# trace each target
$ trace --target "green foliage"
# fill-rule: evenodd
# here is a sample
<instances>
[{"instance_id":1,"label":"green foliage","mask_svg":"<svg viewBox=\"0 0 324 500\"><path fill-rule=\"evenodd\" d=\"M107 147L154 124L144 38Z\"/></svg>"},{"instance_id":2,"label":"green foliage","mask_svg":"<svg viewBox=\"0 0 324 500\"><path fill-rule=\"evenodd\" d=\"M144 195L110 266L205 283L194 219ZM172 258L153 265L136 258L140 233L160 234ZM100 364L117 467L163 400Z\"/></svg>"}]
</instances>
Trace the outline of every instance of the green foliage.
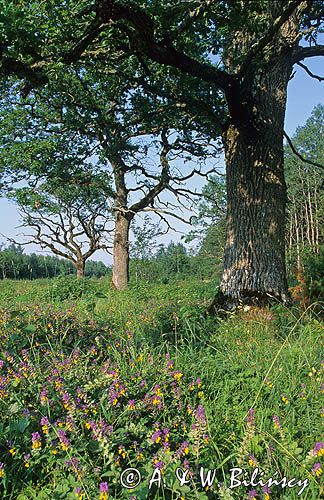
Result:
<instances>
[{"instance_id":1,"label":"green foliage","mask_svg":"<svg viewBox=\"0 0 324 500\"><path fill-rule=\"evenodd\" d=\"M6 247L0 246L0 280L5 279L28 279L49 278L66 274L73 274L75 270L71 263L64 259L60 259L56 257L46 255L42 256L34 253L30 254L23 253L23 248L18 245L10 245ZM109 274L109 268L101 262L91 261L86 262L85 272L86 276L93 276L100 277Z\"/></svg>"},{"instance_id":2,"label":"green foliage","mask_svg":"<svg viewBox=\"0 0 324 500\"><path fill-rule=\"evenodd\" d=\"M143 240L144 246L143 251L132 252L133 257L130 262L130 268L131 282L135 282L144 280L153 283L164 283L166 284L175 280L182 280L194 275L195 271L192 270L192 258L183 244L170 242L167 246L162 244L158 245L154 240L152 242L150 234L146 234ZM153 254L153 248L157 247L156 251ZM142 230L144 234L145 229Z\"/></svg>"},{"instance_id":3,"label":"green foliage","mask_svg":"<svg viewBox=\"0 0 324 500\"><path fill-rule=\"evenodd\" d=\"M314 465L321 460L320 431L318 421L322 412L320 394L323 372L320 345L322 326L313 315L299 316L299 310L271 309L241 311L240 315L230 315L226 321L203 316L201 307L210 292L201 283L184 283L180 285L147 287L117 294L111 291L108 306L102 301L94 319L80 309L37 306L1 311L0 332L2 343L0 355L1 386L0 413L0 458L1 466L0 491L3 499L75 498L77 494L99 499L99 483L108 482L110 497L125 499L131 494L139 499L168 498L178 500L185 495L185 499L246 498L249 488L229 489L230 468L239 466L250 474L256 466L265 472L264 477L272 477L277 469L281 477L309 479L306 497L315 500L320 497L320 483ZM143 481L132 493L121 488L119 476L129 466L140 470ZM200 485L199 467L215 469L216 481L206 492ZM165 486L148 494L148 484L155 467L162 467ZM192 474L190 484L181 489L175 475L176 467L189 467ZM285 488L284 495L287 500L297 500L297 488ZM271 498L281 498L282 489L273 487ZM96 291L103 287L98 281Z\"/></svg>"},{"instance_id":4,"label":"green foliage","mask_svg":"<svg viewBox=\"0 0 324 500\"><path fill-rule=\"evenodd\" d=\"M193 259L192 266L201 277L207 279L211 276L220 275L225 244L226 210L226 189L224 176L218 175L212 175L202 190L202 197L198 205L198 215L193 222L194 229L185 237L185 242L196 242L195 256Z\"/></svg>"},{"instance_id":5,"label":"green foliage","mask_svg":"<svg viewBox=\"0 0 324 500\"><path fill-rule=\"evenodd\" d=\"M310 303L316 302L320 302L319 307L323 307L324 297L324 249L322 246L318 254L308 256L304 262L304 270L305 290L306 298L307 296Z\"/></svg>"},{"instance_id":6,"label":"green foliage","mask_svg":"<svg viewBox=\"0 0 324 500\"><path fill-rule=\"evenodd\" d=\"M52 280L51 285L51 290L50 292L54 301L62 301L67 300L74 301L89 293L94 292L94 283L87 278L78 278L72 275L67 275L63 276L60 276Z\"/></svg>"},{"instance_id":7,"label":"green foliage","mask_svg":"<svg viewBox=\"0 0 324 500\"><path fill-rule=\"evenodd\" d=\"M296 274L298 270L302 269L309 255L316 255L324 242L324 203L323 186L324 180L323 169L306 163L299 159L287 144L285 151L285 173L289 197L286 232L286 243L289 268L292 274ZM311 115L304 126L298 127L292 139L295 149L306 159L323 165L324 153L324 106L319 103L313 110Z\"/></svg>"}]
</instances>

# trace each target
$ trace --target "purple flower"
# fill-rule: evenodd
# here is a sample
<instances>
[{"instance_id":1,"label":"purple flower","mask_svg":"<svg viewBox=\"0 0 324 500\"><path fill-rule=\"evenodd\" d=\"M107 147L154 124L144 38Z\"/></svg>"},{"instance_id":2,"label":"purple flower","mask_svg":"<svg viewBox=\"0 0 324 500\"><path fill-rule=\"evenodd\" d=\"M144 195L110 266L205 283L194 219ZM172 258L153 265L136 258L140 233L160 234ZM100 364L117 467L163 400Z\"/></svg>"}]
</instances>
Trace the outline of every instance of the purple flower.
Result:
<instances>
[{"instance_id":1,"label":"purple flower","mask_svg":"<svg viewBox=\"0 0 324 500\"><path fill-rule=\"evenodd\" d=\"M162 432L160 430L156 430L151 437L151 440L155 443L159 443L161 440L162 436Z\"/></svg>"},{"instance_id":2,"label":"purple flower","mask_svg":"<svg viewBox=\"0 0 324 500\"><path fill-rule=\"evenodd\" d=\"M40 397L41 403L45 403L47 401L48 397L48 392L46 388L43 388L41 392L40 393Z\"/></svg>"},{"instance_id":3,"label":"purple flower","mask_svg":"<svg viewBox=\"0 0 324 500\"><path fill-rule=\"evenodd\" d=\"M99 490L101 495L100 494L100 497L106 498L108 496L106 495L102 495L103 494L108 494L109 488L108 483L106 482L101 482L99 486Z\"/></svg>"},{"instance_id":4,"label":"purple flower","mask_svg":"<svg viewBox=\"0 0 324 500\"><path fill-rule=\"evenodd\" d=\"M254 427L255 425L255 410L252 408L250 408L248 412L247 419L246 417L247 425L250 427ZM252 491L254 491L253 489Z\"/></svg>"},{"instance_id":5,"label":"purple flower","mask_svg":"<svg viewBox=\"0 0 324 500\"><path fill-rule=\"evenodd\" d=\"M195 412L195 416L198 423L203 426L206 425L206 417L204 407L201 405L199 405L196 410Z\"/></svg>"},{"instance_id":6,"label":"purple flower","mask_svg":"<svg viewBox=\"0 0 324 500\"><path fill-rule=\"evenodd\" d=\"M39 433L40 432L34 432L36 433L32 433L32 448L33 450L37 450L37 449L41 448L41 437Z\"/></svg>"},{"instance_id":7,"label":"purple flower","mask_svg":"<svg viewBox=\"0 0 324 500\"><path fill-rule=\"evenodd\" d=\"M69 460L65 461L65 465L76 474L80 474L81 470L80 464L79 460L75 457L73 457Z\"/></svg>"},{"instance_id":8,"label":"purple flower","mask_svg":"<svg viewBox=\"0 0 324 500\"><path fill-rule=\"evenodd\" d=\"M70 444L69 440L68 439L65 434L65 432L61 429L59 429L57 434L59 438L62 450L65 451L69 448Z\"/></svg>"},{"instance_id":9,"label":"purple flower","mask_svg":"<svg viewBox=\"0 0 324 500\"><path fill-rule=\"evenodd\" d=\"M316 442L313 450L315 455L317 456L321 456L324 455L324 443L322 442Z\"/></svg>"},{"instance_id":10,"label":"purple flower","mask_svg":"<svg viewBox=\"0 0 324 500\"><path fill-rule=\"evenodd\" d=\"M187 455L189 452L189 446L187 441L184 441L181 445L179 449L176 451L176 455L179 457Z\"/></svg>"},{"instance_id":11,"label":"purple flower","mask_svg":"<svg viewBox=\"0 0 324 500\"><path fill-rule=\"evenodd\" d=\"M162 461L155 461L154 466L156 468L161 470L164 466L164 462Z\"/></svg>"},{"instance_id":12,"label":"purple flower","mask_svg":"<svg viewBox=\"0 0 324 500\"><path fill-rule=\"evenodd\" d=\"M41 437L39 433L40 432L34 432L36 433L32 433L32 442L33 442L37 441L41 439Z\"/></svg>"},{"instance_id":13,"label":"purple flower","mask_svg":"<svg viewBox=\"0 0 324 500\"><path fill-rule=\"evenodd\" d=\"M321 475L323 471L321 463L318 462L314 464L311 470L311 471L314 475L319 476Z\"/></svg>"},{"instance_id":14,"label":"purple flower","mask_svg":"<svg viewBox=\"0 0 324 500\"><path fill-rule=\"evenodd\" d=\"M273 421L275 429L280 429L281 427L280 420L279 422L279 417L276 415L273 416Z\"/></svg>"},{"instance_id":15,"label":"purple flower","mask_svg":"<svg viewBox=\"0 0 324 500\"><path fill-rule=\"evenodd\" d=\"M128 404L128 408L131 410L135 410L135 400L133 399L131 400L129 400Z\"/></svg>"},{"instance_id":16,"label":"purple flower","mask_svg":"<svg viewBox=\"0 0 324 500\"><path fill-rule=\"evenodd\" d=\"M250 453L249 456L249 464L252 468L252 466L256 467L257 465L257 461L255 455L252 453Z\"/></svg>"},{"instance_id":17,"label":"purple flower","mask_svg":"<svg viewBox=\"0 0 324 500\"><path fill-rule=\"evenodd\" d=\"M188 460L189 459L184 459L182 463L185 470L189 470L190 466L190 464Z\"/></svg>"}]
</instances>

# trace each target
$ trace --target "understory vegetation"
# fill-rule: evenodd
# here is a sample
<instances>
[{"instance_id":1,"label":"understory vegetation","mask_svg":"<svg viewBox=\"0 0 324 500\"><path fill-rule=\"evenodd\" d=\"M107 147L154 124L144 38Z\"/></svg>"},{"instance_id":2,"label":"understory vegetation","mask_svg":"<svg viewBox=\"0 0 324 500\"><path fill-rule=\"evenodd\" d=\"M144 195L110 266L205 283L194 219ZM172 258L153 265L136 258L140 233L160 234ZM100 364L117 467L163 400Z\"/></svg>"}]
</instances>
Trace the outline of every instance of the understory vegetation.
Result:
<instances>
[{"instance_id":1,"label":"understory vegetation","mask_svg":"<svg viewBox=\"0 0 324 500\"><path fill-rule=\"evenodd\" d=\"M133 283L126 292L119 293L109 287L107 278L84 280L63 277L55 280L2 281L0 292L0 332L2 348L0 358L0 479L1 498L23 500L31 499L160 498L187 499L304 498L317 500L321 494L320 485L324 451L321 428L324 415L323 400L323 326L314 306L294 307L288 310L279 305L259 310L247 307L235 315L219 318L207 316L206 310L217 288L217 282L190 281L156 285ZM239 467L250 475L257 466L265 478L276 477L308 481L307 487L297 486L293 488L241 486L229 488L232 467ZM141 473L141 483L131 490L121 486L120 475L129 468L135 468ZM180 467L188 482L181 487L175 473ZM200 469L205 480L208 470L212 471L210 484L202 484ZM154 474L161 474L162 482L154 481L149 491L149 483Z\"/></svg>"},{"instance_id":2,"label":"understory vegetation","mask_svg":"<svg viewBox=\"0 0 324 500\"><path fill-rule=\"evenodd\" d=\"M324 307L324 112L320 58L324 56L324 0L174 0L120 0L16 1L0 0L0 199L4 214L0 229L0 500L318 500L324 497L324 400L323 313Z\"/></svg>"}]
</instances>

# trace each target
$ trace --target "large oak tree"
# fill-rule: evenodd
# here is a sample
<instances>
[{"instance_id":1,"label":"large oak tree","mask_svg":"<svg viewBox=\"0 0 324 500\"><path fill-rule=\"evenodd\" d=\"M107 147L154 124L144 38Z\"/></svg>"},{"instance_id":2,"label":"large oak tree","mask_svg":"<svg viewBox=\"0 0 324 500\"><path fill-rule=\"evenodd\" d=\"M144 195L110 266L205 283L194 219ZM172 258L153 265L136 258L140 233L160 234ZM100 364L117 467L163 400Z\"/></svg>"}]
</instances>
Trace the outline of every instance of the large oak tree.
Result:
<instances>
[{"instance_id":1,"label":"large oak tree","mask_svg":"<svg viewBox=\"0 0 324 500\"><path fill-rule=\"evenodd\" d=\"M185 221L177 205L182 204L195 194L186 188L186 182L196 175L208 176L203 164L210 147L206 134L186 131L186 122L179 112L170 112L162 102L137 92L131 85L130 79L134 72L133 68L124 68L120 61L115 73L111 74L107 83L105 71L97 61L92 67L66 68L63 72L56 71L57 81L48 83L47 87L30 91L27 98L21 98L20 92L12 87L12 79L4 88L0 103L0 120L3 126L0 132L0 172L10 180L3 188L4 192L19 193L15 187L19 180L30 185L32 194L36 185L46 179L47 186L63 186L62 194L70 183L75 193L75 188L93 190L93 196L106 197L111 210L106 210L107 218L110 212L114 217L113 267L112 282L119 291L127 286L129 278L129 237L131 223L140 212L149 210L162 220L166 231L170 228L169 219L175 217ZM28 216L23 220L33 226L39 227L40 219ZM44 244L43 231L38 235L38 241ZM168 208L165 205L164 191L168 192ZM179 130L168 131L171 124ZM64 219L69 227L69 217ZM73 203L71 195L68 204Z\"/></svg>"},{"instance_id":2,"label":"large oak tree","mask_svg":"<svg viewBox=\"0 0 324 500\"><path fill-rule=\"evenodd\" d=\"M222 298L227 302L253 298L265 299L271 295L285 302L289 300L286 280L284 223L287 197L283 165L283 136L288 82L292 76L293 66L308 58L324 55L324 45L318 44L317 36L322 32L324 13L323 1L291 0L279 1L269 0L251 1L231 0L174 2L172 6L166 1L125 2L116 0L96 0L92 2L77 2L40 4L40 15L34 24L34 36L30 36L30 27L27 22L33 16L28 11L21 30L25 29L25 40L23 45L14 28L8 31L7 40L3 45L2 72L26 78L25 93L33 86L42 85L50 78L55 64L74 64L79 60L90 61L98 54L108 67L112 57L117 54L137 57L143 69L142 88L156 95L162 95L175 105L175 95L179 96L180 105L185 105L197 122L197 114L214 135L221 132L225 150L227 178L227 233L221 289ZM52 27L53 32L46 28L46 22Z\"/></svg>"}]
</instances>

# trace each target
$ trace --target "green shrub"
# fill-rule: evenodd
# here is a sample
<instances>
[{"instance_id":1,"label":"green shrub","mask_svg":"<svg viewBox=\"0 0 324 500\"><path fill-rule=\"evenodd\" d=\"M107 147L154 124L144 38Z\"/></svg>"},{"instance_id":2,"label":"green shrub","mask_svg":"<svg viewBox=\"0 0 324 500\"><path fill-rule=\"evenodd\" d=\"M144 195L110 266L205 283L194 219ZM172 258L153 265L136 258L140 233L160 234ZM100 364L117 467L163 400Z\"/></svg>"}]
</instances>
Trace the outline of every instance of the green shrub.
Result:
<instances>
[{"instance_id":1,"label":"green shrub","mask_svg":"<svg viewBox=\"0 0 324 500\"><path fill-rule=\"evenodd\" d=\"M79 299L85 295L91 293L94 289L94 284L90 279L86 278L82 279L78 278L73 275L62 275L52 280L51 289L51 296L54 301L75 300Z\"/></svg>"}]
</instances>

